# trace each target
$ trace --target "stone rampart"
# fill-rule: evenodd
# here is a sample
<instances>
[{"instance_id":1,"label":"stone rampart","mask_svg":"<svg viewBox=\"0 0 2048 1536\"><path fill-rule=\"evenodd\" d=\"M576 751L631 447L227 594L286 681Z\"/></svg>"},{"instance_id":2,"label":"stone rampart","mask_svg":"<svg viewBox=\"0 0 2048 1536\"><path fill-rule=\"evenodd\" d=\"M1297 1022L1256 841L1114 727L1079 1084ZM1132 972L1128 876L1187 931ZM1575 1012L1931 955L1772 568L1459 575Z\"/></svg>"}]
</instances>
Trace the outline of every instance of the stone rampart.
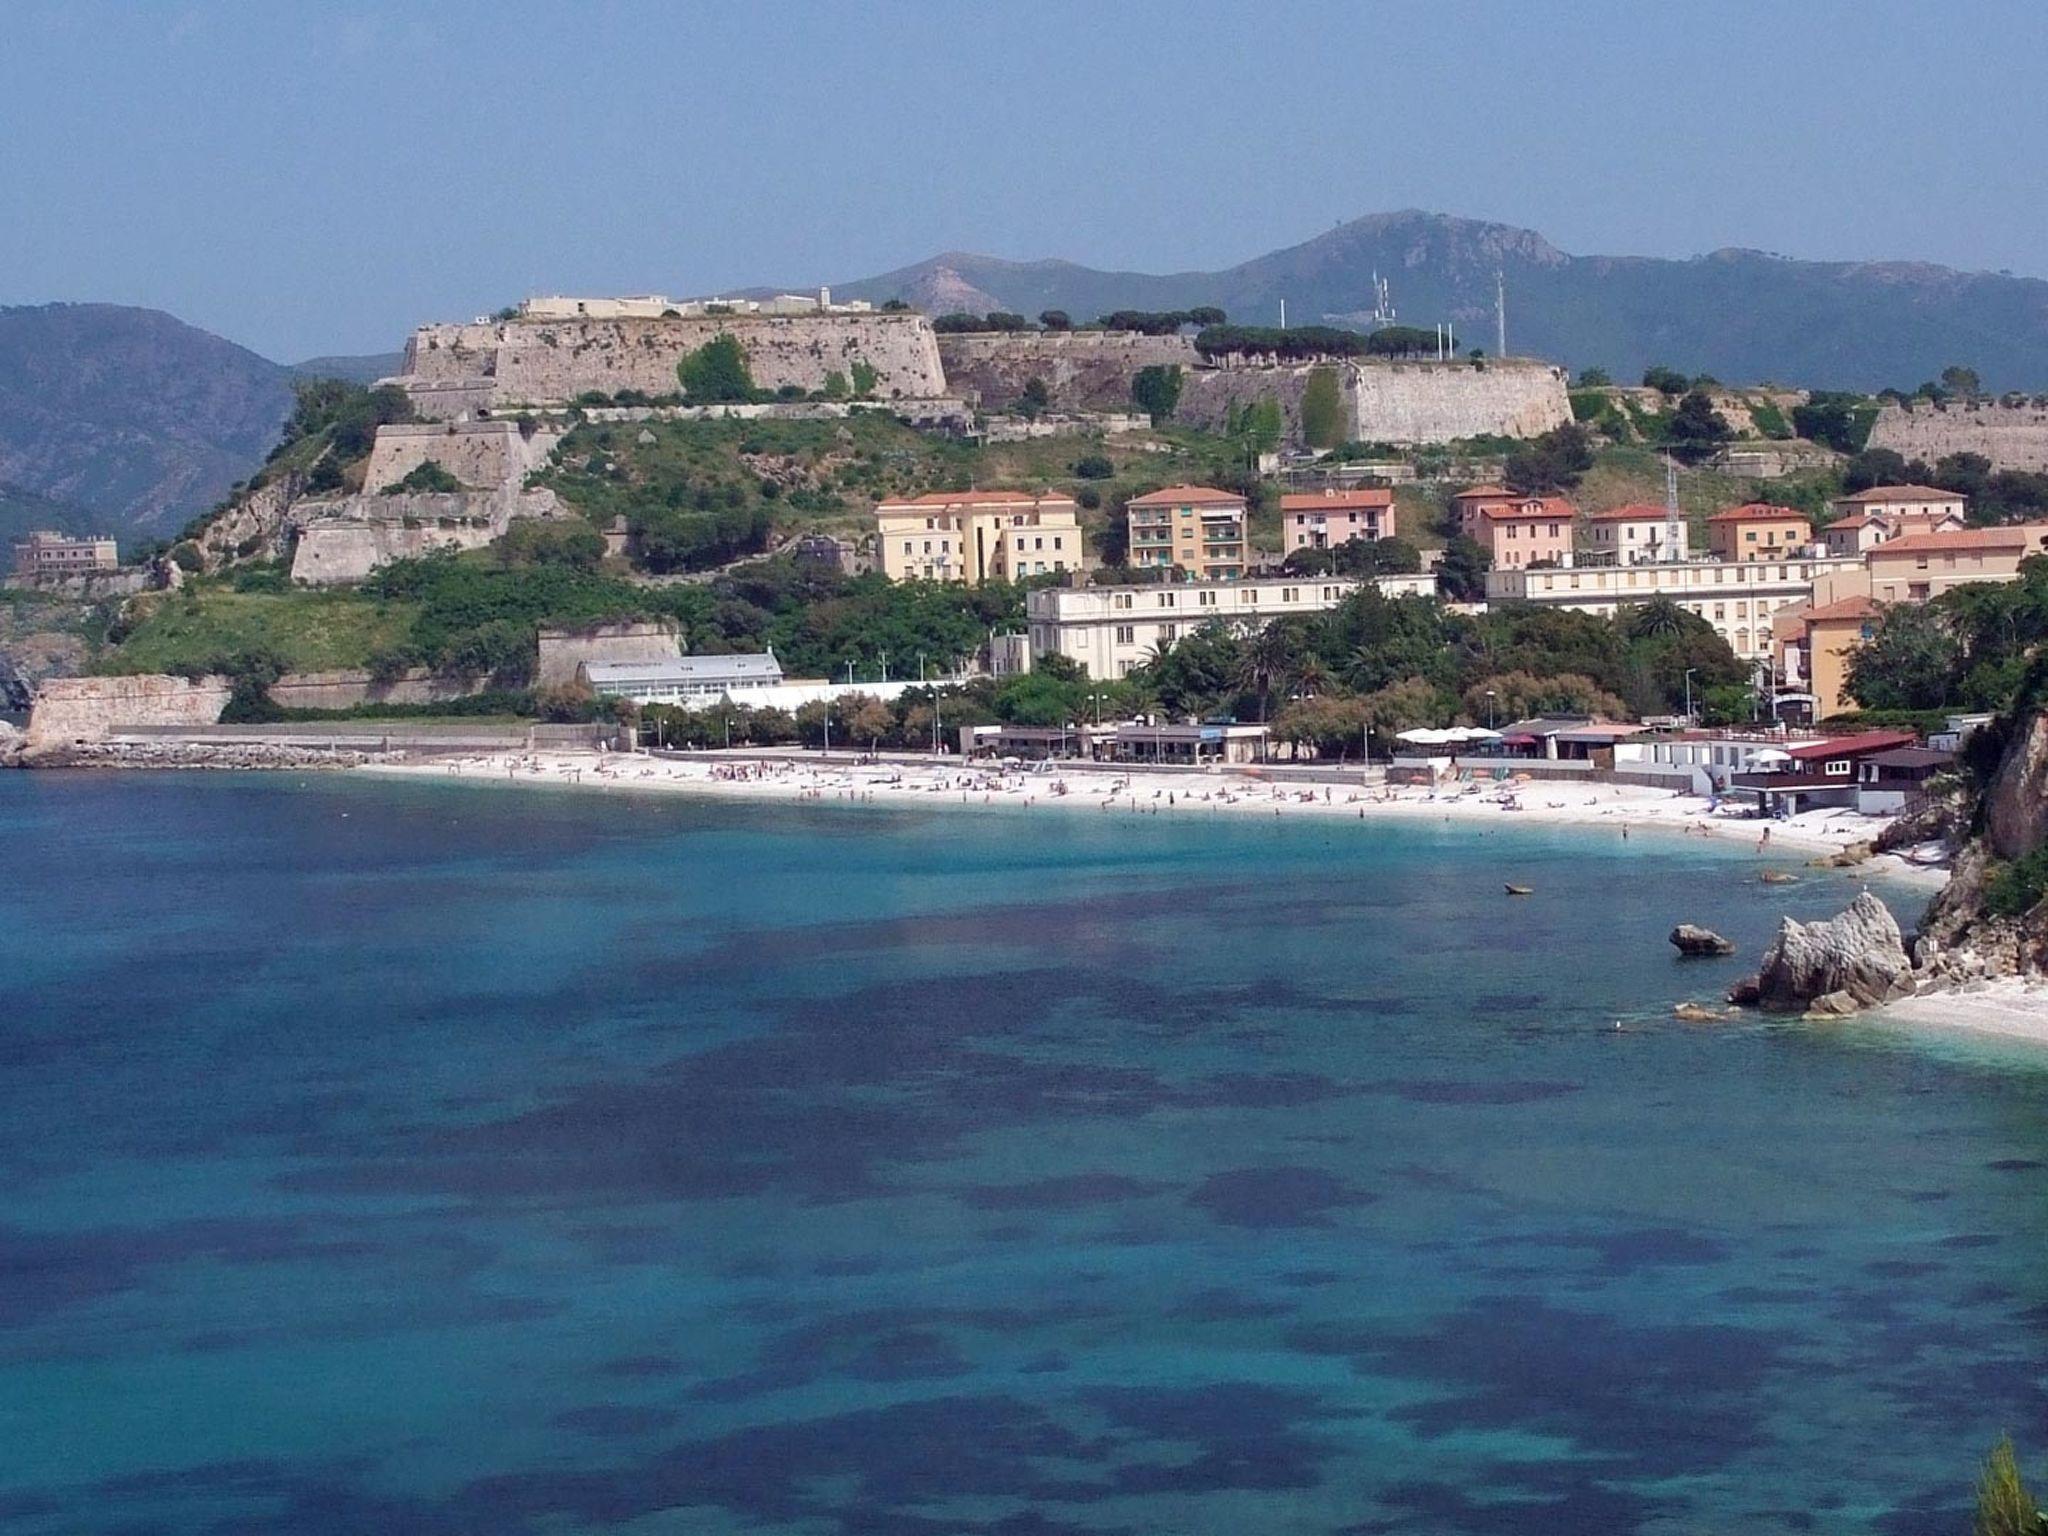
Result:
<instances>
[{"instance_id":1,"label":"stone rampart","mask_svg":"<svg viewBox=\"0 0 2048 1536\"><path fill-rule=\"evenodd\" d=\"M1282 408L1289 442L1300 443L1300 400L1310 377L1319 366L1336 370L1348 436L1355 441L1421 445L1492 435L1527 439L1571 421L1563 371L1541 362L1496 359L1477 369L1468 362L1379 362L1252 366L1201 370L1188 375L1176 417L1201 427L1219 429L1232 408L1265 399L1277 400Z\"/></svg>"},{"instance_id":2,"label":"stone rampart","mask_svg":"<svg viewBox=\"0 0 2048 1536\"><path fill-rule=\"evenodd\" d=\"M379 427L364 476L365 491L380 493L423 465L435 464L466 486L482 490L517 489L529 474L542 467L560 439L559 431L538 425L524 432L517 423L504 421L468 421L464 422L391 424Z\"/></svg>"},{"instance_id":3,"label":"stone rampart","mask_svg":"<svg viewBox=\"0 0 2048 1536\"><path fill-rule=\"evenodd\" d=\"M1053 405L1060 410L1128 410L1132 379L1141 368L1157 365L1197 366L1200 360L1190 340L1179 336L1149 336L1134 332L948 333L937 340L949 387L990 410L1008 408L1033 377L1045 382Z\"/></svg>"},{"instance_id":4,"label":"stone rampart","mask_svg":"<svg viewBox=\"0 0 2048 1536\"><path fill-rule=\"evenodd\" d=\"M678 662L682 656L678 628L672 621L642 621L597 624L573 627L543 627L539 632L535 686L543 687L574 683L580 667L587 662Z\"/></svg>"},{"instance_id":5,"label":"stone rampart","mask_svg":"<svg viewBox=\"0 0 2048 1536\"><path fill-rule=\"evenodd\" d=\"M2030 402L2013 406L1988 400L1969 403L1951 403L1939 409L1927 402L1916 402L1911 409L1888 403L1879 409L1866 446L1894 450L1909 460L1920 459L1931 465L1947 455L1966 452L1982 455L1998 470L2048 471L2048 409Z\"/></svg>"},{"instance_id":6,"label":"stone rampart","mask_svg":"<svg viewBox=\"0 0 2048 1536\"><path fill-rule=\"evenodd\" d=\"M358 495L333 502L300 504L303 514L291 571L293 580L320 586L359 581L384 564L444 550L464 550L484 548L504 534L511 521L522 518L551 518L563 510L552 490Z\"/></svg>"},{"instance_id":7,"label":"stone rampart","mask_svg":"<svg viewBox=\"0 0 2048 1536\"><path fill-rule=\"evenodd\" d=\"M212 675L195 681L161 674L48 679L34 693L26 735L26 747L32 753L99 740L116 730L144 726L203 726L217 722L229 699L232 688L226 679Z\"/></svg>"},{"instance_id":8,"label":"stone rampart","mask_svg":"<svg viewBox=\"0 0 2048 1536\"><path fill-rule=\"evenodd\" d=\"M832 371L850 377L855 362L877 370L876 397L886 399L944 395L945 376L934 334L926 317L908 312L818 315L522 320L420 327L408 341L403 384L414 393L416 409L446 411L450 398L473 402L486 379L491 407L569 401L590 390L611 394L630 388L651 395L671 395L679 389L676 366L681 359L722 334L732 334L745 349L752 378L761 388L821 389Z\"/></svg>"},{"instance_id":9,"label":"stone rampart","mask_svg":"<svg viewBox=\"0 0 2048 1536\"><path fill-rule=\"evenodd\" d=\"M396 678L380 681L361 668L319 672L288 673L270 686L267 696L282 709L343 710L366 704L434 704L467 697L480 690L475 679L434 673L425 669L410 669Z\"/></svg>"}]
</instances>

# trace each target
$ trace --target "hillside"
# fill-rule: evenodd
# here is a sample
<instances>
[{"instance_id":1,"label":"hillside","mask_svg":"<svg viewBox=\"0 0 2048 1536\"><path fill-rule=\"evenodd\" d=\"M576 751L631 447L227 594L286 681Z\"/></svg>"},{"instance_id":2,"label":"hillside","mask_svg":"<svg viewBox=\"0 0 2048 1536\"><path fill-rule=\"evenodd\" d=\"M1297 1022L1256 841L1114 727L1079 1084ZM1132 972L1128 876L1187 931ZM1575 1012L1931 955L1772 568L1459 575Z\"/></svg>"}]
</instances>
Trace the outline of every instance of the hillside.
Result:
<instances>
[{"instance_id":1,"label":"hillside","mask_svg":"<svg viewBox=\"0 0 2048 1536\"><path fill-rule=\"evenodd\" d=\"M1101 271L1057 260L1019 262L955 251L873 278L832 284L836 295L882 301L896 296L933 311L1002 308L1030 315L1056 307L1082 321L1117 308L1174 309L1215 303L1244 323L1273 324L1285 298L1291 323L1368 324L1374 271L1389 279L1401 322L1429 327L1447 318L1457 325L1461 346L1494 348L1494 272L1506 276L1510 351L1634 378L1655 362L1736 382L1766 381L1836 389L1913 388L1951 363L1973 365L1992 389L2048 389L2048 282L1913 263L1800 261L1731 248L1684 260L1567 254L1531 230L1411 210L1360 218L1307 241L1219 271L1164 274Z\"/></svg>"},{"instance_id":2,"label":"hillside","mask_svg":"<svg viewBox=\"0 0 2048 1536\"><path fill-rule=\"evenodd\" d=\"M338 379L354 383L368 384L401 372L404 354L397 352L376 354L320 356L290 365L288 371L296 377L311 379Z\"/></svg>"},{"instance_id":3,"label":"hillside","mask_svg":"<svg viewBox=\"0 0 2048 1536\"><path fill-rule=\"evenodd\" d=\"M103 304L55 304L0 309L0 482L84 508L123 538L164 535L210 504L264 458L291 406L290 373L284 367L158 311Z\"/></svg>"}]
</instances>

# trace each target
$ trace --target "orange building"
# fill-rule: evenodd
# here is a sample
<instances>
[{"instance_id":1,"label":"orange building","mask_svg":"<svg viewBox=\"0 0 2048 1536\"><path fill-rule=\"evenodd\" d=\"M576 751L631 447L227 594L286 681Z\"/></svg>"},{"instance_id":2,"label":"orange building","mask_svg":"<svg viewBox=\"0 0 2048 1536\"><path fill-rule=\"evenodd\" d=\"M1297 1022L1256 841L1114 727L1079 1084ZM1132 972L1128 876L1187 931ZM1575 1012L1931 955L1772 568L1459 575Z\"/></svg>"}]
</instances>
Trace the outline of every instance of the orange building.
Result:
<instances>
[{"instance_id":1,"label":"orange building","mask_svg":"<svg viewBox=\"0 0 2048 1536\"><path fill-rule=\"evenodd\" d=\"M1814 542L1811 525L1806 515L1792 508L1762 503L1750 503L1721 511L1707 518L1709 549L1714 558L1726 561L1773 561L1795 558Z\"/></svg>"},{"instance_id":2,"label":"orange building","mask_svg":"<svg viewBox=\"0 0 2048 1536\"><path fill-rule=\"evenodd\" d=\"M1879 605L1869 598L1857 596L1809 609L1803 615L1803 638L1799 640L1799 670L1814 698L1814 720L1823 720L1856 707L1846 687L1847 656L1852 649L1871 638L1880 612Z\"/></svg>"},{"instance_id":3,"label":"orange building","mask_svg":"<svg viewBox=\"0 0 2048 1536\"><path fill-rule=\"evenodd\" d=\"M1218 488L1176 485L1132 499L1127 505L1130 564L1135 567L1178 567L1198 580L1232 580L1245 576L1249 562L1245 497Z\"/></svg>"},{"instance_id":4,"label":"orange building","mask_svg":"<svg viewBox=\"0 0 2048 1536\"><path fill-rule=\"evenodd\" d=\"M1515 499L1505 504L1488 505L1480 514L1481 542L1487 549L1495 569L1508 570L1544 563L1568 567L1572 562L1575 510L1570 501L1557 497Z\"/></svg>"},{"instance_id":5,"label":"orange building","mask_svg":"<svg viewBox=\"0 0 2048 1536\"><path fill-rule=\"evenodd\" d=\"M1869 549L1865 556L1872 596L1881 602L1924 602L1957 586L1982 582L2009 582L2017 578L2022 560L2048 551L2048 522L1908 535L1883 542Z\"/></svg>"}]
</instances>

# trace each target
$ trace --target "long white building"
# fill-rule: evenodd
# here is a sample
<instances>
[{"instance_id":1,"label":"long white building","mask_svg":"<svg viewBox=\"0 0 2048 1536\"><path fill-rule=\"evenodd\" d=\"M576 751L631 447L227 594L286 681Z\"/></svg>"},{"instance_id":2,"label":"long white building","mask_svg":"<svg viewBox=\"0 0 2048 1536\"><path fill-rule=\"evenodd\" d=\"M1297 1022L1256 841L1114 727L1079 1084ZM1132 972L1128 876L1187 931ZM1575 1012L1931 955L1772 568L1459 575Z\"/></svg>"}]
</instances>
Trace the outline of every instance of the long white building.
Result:
<instances>
[{"instance_id":1,"label":"long white building","mask_svg":"<svg viewBox=\"0 0 2048 1536\"><path fill-rule=\"evenodd\" d=\"M1815 582L1842 571L1861 571L1862 559L1811 556L1774 561L1688 561L1609 566L1493 570L1487 576L1488 603L1527 601L1611 618L1623 607L1666 597L1710 623L1739 658L1767 658L1773 651L1771 618L1779 609L1805 603L1811 598Z\"/></svg>"},{"instance_id":2,"label":"long white building","mask_svg":"<svg viewBox=\"0 0 2048 1536\"><path fill-rule=\"evenodd\" d=\"M1282 616L1328 612L1366 583L1358 577L1282 577L1268 579L1117 586L1039 589L1026 596L1030 643L1033 657L1058 654L1076 661L1092 678L1122 678L1156 651L1218 620L1253 629ZM1369 578L1386 596L1432 596L1436 591L1435 576L1427 573Z\"/></svg>"}]
</instances>

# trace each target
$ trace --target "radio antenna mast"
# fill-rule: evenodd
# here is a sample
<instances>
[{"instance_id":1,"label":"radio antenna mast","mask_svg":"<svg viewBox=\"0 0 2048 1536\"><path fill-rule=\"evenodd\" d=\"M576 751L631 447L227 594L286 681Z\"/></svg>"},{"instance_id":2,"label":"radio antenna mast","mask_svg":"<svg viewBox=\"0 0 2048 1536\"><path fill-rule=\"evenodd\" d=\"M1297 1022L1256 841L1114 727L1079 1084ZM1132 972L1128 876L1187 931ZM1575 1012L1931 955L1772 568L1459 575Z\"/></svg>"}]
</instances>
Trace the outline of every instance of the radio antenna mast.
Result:
<instances>
[{"instance_id":1,"label":"radio antenna mast","mask_svg":"<svg viewBox=\"0 0 2048 1536\"><path fill-rule=\"evenodd\" d=\"M1679 507L1677 478L1675 461L1667 453L1665 457L1666 479L1665 511L1666 515L1665 538L1666 542L1665 559L1671 561L1678 560L1683 541L1681 514Z\"/></svg>"},{"instance_id":2,"label":"radio antenna mast","mask_svg":"<svg viewBox=\"0 0 2048 1536\"><path fill-rule=\"evenodd\" d=\"M1507 339L1505 312L1505 296L1504 273L1502 269L1496 268L1496 326L1497 356L1504 358L1507 356Z\"/></svg>"}]
</instances>

